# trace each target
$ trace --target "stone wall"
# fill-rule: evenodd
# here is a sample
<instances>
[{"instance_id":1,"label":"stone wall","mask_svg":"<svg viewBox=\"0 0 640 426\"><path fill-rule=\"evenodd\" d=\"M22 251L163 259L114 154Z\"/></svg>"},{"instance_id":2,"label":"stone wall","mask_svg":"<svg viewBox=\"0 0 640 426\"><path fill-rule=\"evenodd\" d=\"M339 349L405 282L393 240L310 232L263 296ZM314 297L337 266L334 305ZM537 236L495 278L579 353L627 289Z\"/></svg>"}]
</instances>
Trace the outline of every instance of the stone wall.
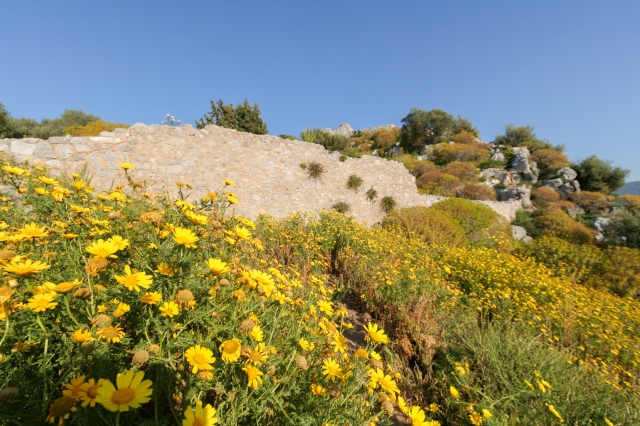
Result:
<instances>
[{"instance_id":1,"label":"stone wall","mask_svg":"<svg viewBox=\"0 0 640 426\"><path fill-rule=\"evenodd\" d=\"M151 192L168 191L175 195L177 189L174 183L181 181L193 185L192 200L222 187L226 177L236 181L235 193L241 202L236 208L238 213L253 218L264 211L280 218L297 211L319 211L341 201L350 204L352 214L360 221L369 225L379 222L384 217L378 202L370 203L365 198L365 191L372 187L378 191L378 201L385 196L391 196L396 200L398 208L421 205L429 206L443 198L418 194L414 179L401 163L370 156L340 162L338 152L330 153L319 145L267 135L254 135L211 125L200 131L188 125L176 127L137 124L128 129L117 129L113 132L102 132L99 137L53 137L48 140L28 139L0 139L0 150L14 155L17 160L29 159L50 166L54 174L65 171L69 174L85 167L93 177L91 183L96 189L106 190L126 181L118 163L128 162L137 166L132 174L135 179L144 181ZM508 203L486 202L491 208L512 221L519 206L517 202ZM320 162L326 168L323 177L316 181L309 180L300 163ZM360 176L364 182L359 192L355 193L346 187L347 178L353 174Z\"/></svg>"}]
</instances>

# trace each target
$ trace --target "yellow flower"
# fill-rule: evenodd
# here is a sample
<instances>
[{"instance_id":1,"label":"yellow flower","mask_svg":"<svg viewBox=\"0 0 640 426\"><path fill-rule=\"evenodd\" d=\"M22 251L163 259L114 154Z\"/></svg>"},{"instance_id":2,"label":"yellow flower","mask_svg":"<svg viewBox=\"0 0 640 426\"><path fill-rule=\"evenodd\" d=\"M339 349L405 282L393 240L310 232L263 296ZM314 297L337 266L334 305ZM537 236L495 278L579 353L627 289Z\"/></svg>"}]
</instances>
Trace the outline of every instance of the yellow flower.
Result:
<instances>
[{"instance_id":1,"label":"yellow flower","mask_svg":"<svg viewBox=\"0 0 640 426\"><path fill-rule=\"evenodd\" d=\"M129 170L133 170L135 167L135 165L125 162L121 163L120 162L119 167L120 167L126 171Z\"/></svg>"},{"instance_id":2,"label":"yellow flower","mask_svg":"<svg viewBox=\"0 0 640 426\"><path fill-rule=\"evenodd\" d=\"M234 186L235 185L235 181L232 180L228 178L225 179L225 184L230 186Z\"/></svg>"},{"instance_id":3,"label":"yellow flower","mask_svg":"<svg viewBox=\"0 0 640 426\"><path fill-rule=\"evenodd\" d=\"M213 352L207 348L203 347L199 345L196 345L189 348L185 353L185 357L187 361L192 367L192 371L194 374L201 370L211 370L214 368L211 364L215 362L216 358L213 356Z\"/></svg>"},{"instance_id":4,"label":"yellow flower","mask_svg":"<svg viewBox=\"0 0 640 426\"><path fill-rule=\"evenodd\" d=\"M39 261L33 262L29 259L23 262L21 261L19 256L16 256L8 265L4 267L4 271L13 273L19 276L26 276L49 269L51 266L43 263Z\"/></svg>"},{"instance_id":5,"label":"yellow flower","mask_svg":"<svg viewBox=\"0 0 640 426\"><path fill-rule=\"evenodd\" d=\"M118 318L130 311L130 307L128 304L124 303L119 303L116 309L115 311L114 309L113 316L116 318Z\"/></svg>"},{"instance_id":6,"label":"yellow flower","mask_svg":"<svg viewBox=\"0 0 640 426\"><path fill-rule=\"evenodd\" d=\"M74 281L72 282L63 282L59 284L54 286L52 290L57 293L65 293L69 292L74 289L81 284L82 281L78 279L74 279Z\"/></svg>"},{"instance_id":7,"label":"yellow flower","mask_svg":"<svg viewBox=\"0 0 640 426\"><path fill-rule=\"evenodd\" d=\"M482 409L482 413L484 417L484 418L488 419L493 417L492 413L488 410L486 409Z\"/></svg>"},{"instance_id":8,"label":"yellow flower","mask_svg":"<svg viewBox=\"0 0 640 426\"><path fill-rule=\"evenodd\" d=\"M379 368L374 369L376 370L370 369L367 374L370 378L370 383L371 387L375 388L379 386L386 392L394 395L400 393L396 383L390 375L385 375L383 370Z\"/></svg>"},{"instance_id":9,"label":"yellow flower","mask_svg":"<svg viewBox=\"0 0 640 426\"><path fill-rule=\"evenodd\" d=\"M160 293L156 292L147 292L143 294L142 293L141 300L142 302L147 304L154 305L161 301L162 300L162 296Z\"/></svg>"},{"instance_id":10,"label":"yellow flower","mask_svg":"<svg viewBox=\"0 0 640 426\"><path fill-rule=\"evenodd\" d=\"M133 370L128 370L127 372L118 374L116 381L117 388L108 380L104 380L102 384L97 391L97 395L96 401L112 412L121 411L127 411L131 408L138 408L144 403L148 402L152 393L151 384L153 383L149 380L143 380L145 373L141 371L135 374Z\"/></svg>"},{"instance_id":11,"label":"yellow flower","mask_svg":"<svg viewBox=\"0 0 640 426\"><path fill-rule=\"evenodd\" d=\"M73 398L76 400L79 400L82 389L82 386L85 382L86 375L79 376L81 377L71 379L71 382L65 385L65 389L63 389L62 394Z\"/></svg>"},{"instance_id":12,"label":"yellow flower","mask_svg":"<svg viewBox=\"0 0 640 426\"><path fill-rule=\"evenodd\" d=\"M172 318L177 315L178 315L179 311L179 307L175 302L171 301L169 302L164 302L162 306L162 307L159 308L162 313L162 316Z\"/></svg>"},{"instance_id":13,"label":"yellow flower","mask_svg":"<svg viewBox=\"0 0 640 426\"><path fill-rule=\"evenodd\" d=\"M27 172L27 171L18 167L14 167L7 165L5 166L3 166L2 169L10 174L15 175L21 175Z\"/></svg>"},{"instance_id":14,"label":"yellow flower","mask_svg":"<svg viewBox=\"0 0 640 426\"><path fill-rule=\"evenodd\" d=\"M36 187L33 191L42 196L47 195L50 193L44 188L40 187Z\"/></svg>"},{"instance_id":15,"label":"yellow flower","mask_svg":"<svg viewBox=\"0 0 640 426\"><path fill-rule=\"evenodd\" d=\"M258 342L262 342L264 338L264 334L259 325L255 325L252 329L250 333L251 338Z\"/></svg>"},{"instance_id":16,"label":"yellow flower","mask_svg":"<svg viewBox=\"0 0 640 426\"><path fill-rule=\"evenodd\" d=\"M559 412L557 411L553 405L549 404L547 404L549 410L553 415L559 419L562 424L564 421Z\"/></svg>"},{"instance_id":17,"label":"yellow flower","mask_svg":"<svg viewBox=\"0 0 640 426\"><path fill-rule=\"evenodd\" d=\"M222 360L226 363L231 363L235 362L239 359L241 352L241 342L238 338L234 338L223 342L220 346L220 350L222 354Z\"/></svg>"},{"instance_id":18,"label":"yellow flower","mask_svg":"<svg viewBox=\"0 0 640 426\"><path fill-rule=\"evenodd\" d=\"M608 426L614 426L614 425L609 419L605 417L605 424Z\"/></svg>"},{"instance_id":19,"label":"yellow flower","mask_svg":"<svg viewBox=\"0 0 640 426\"><path fill-rule=\"evenodd\" d=\"M0 287L0 304L1 304L10 300L13 294L13 290L12 288L7 286L2 286L4 287Z\"/></svg>"},{"instance_id":20,"label":"yellow flower","mask_svg":"<svg viewBox=\"0 0 640 426\"><path fill-rule=\"evenodd\" d=\"M55 294L47 293L42 294L37 294L32 298L28 299L28 307L35 312L43 312L48 309L54 309L58 303L53 301L55 297Z\"/></svg>"},{"instance_id":21,"label":"yellow flower","mask_svg":"<svg viewBox=\"0 0 640 426\"><path fill-rule=\"evenodd\" d=\"M116 246L118 250L121 250L129 246L129 240L128 240L116 235L117 236L113 236L106 241L110 242Z\"/></svg>"},{"instance_id":22,"label":"yellow flower","mask_svg":"<svg viewBox=\"0 0 640 426\"><path fill-rule=\"evenodd\" d=\"M255 349L250 349L244 354L247 358L247 362L252 362L255 366L260 364L268 359L267 350L266 346L260 342Z\"/></svg>"},{"instance_id":23,"label":"yellow flower","mask_svg":"<svg viewBox=\"0 0 640 426\"><path fill-rule=\"evenodd\" d=\"M348 349L348 344L346 339L343 335L339 333L335 333L331 341L331 344L334 348L334 352L338 352L343 353Z\"/></svg>"},{"instance_id":24,"label":"yellow flower","mask_svg":"<svg viewBox=\"0 0 640 426\"><path fill-rule=\"evenodd\" d=\"M481 415L479 413L474 411L469 416L470 421L474 426L478 426L482 425L483 421L483 419Z\"/></svg>"},{"instance_id":25,"label":"yellow flower","mask_svg":"<svg viewBox=\"0 0 640 426\"><path fill-rule=\"evenodd\" d=\"M23 228L17 230L24 238L34 238L45 237L49 235L44 226L40 227L36 223L26 224Z\"/></svg>"},{"instance_id":26,"label":"yellow flower","mask_svg":"<svg viewBox=\"0 0 640 426\"><path fill-rule=\"evenodd\" d=\"M188 405L184 413L185 417L182 422L182 426L212 426L218 423L218 419L215 417L216 411L209 403L204 408L199 400L196 404L195 409Z\"/></svg>"},{"instance_id":27,"label":"yellow flower","mask_svg":"<svg viewBox=\"0 0 640 426\"><path fill-rule=\"evenodd\" d=\"M186 211L185 214L191 223L198 225L205 225L209 222L207 216L196 214L190 211Z\"/></svg>"},{"instance_id":28,"label":"yellow flower","mask_svg":"<svg viewBox=\"0 0 640 426\"><path fill-rule=\"evenodd\" d=\"M220 276L230 271L230 269L227 263L222 261L223 260L213 258L209 258L205 263L205 264L214 275Z\"/></svg>"},{"instance_id":29,"label":"yellow flower","mask_svg":"<svg viewBox=\"0 0 640 426\"><path fill-rule=\"evenodd\" d=\"M326 376L329 380L334 381L336 377L340 377L342 374L342 370L338 363L332 357L327 359L323 360L323 370L322 374Z\"/></svg>"},{"instance_id":30,"label":"yellow flower","mask_svg":"<svg viewBox=\"0 0 640 426\"><path fill-rule=\"evenodd\" d=\"M57 185L58 183L59 182L54 179L49 177L42 176L39 176L38 179L43 183L47 185Z\"/></svg>"},{"instance_id":31,"label":"yellow flower","mask_svg":"<svg viewBox=\"0 0 640 426\"><path fill-rule=\"evenodd\" d=\"M298 343L304 351L311 351L315 348L315 344L306 340L307 339L301 338L300 338Z\"/></svg>"},{"instance_id":32,"label":"yellow flower","mask_svg":"<svg viewBox=\"0 0 640 426\"><path fill-rule=\"evenodd\" d=\"M81 406L84 407L88 406L95 407L98 389L99 389L103 382L103 379L99 379L97 382L93 379L91 379L82 385L80 395L80 399L82 402Z\"/></svg>"},{"instance_id":33,"label":"yellow flower","mask_svg":"<svg viewBox=\"0 0 640 426\"><path fill-rule=\"evenodd\" d=\"M124 333L118 325L114 326L110 325L103 328L97 333L99 338L107 341L111 343L118 343L124 335Z\"/></svg>"},{"instance_id":34,"label":"yellow flower","mask_svg":"<svg viewBox=\"0 0 640 426\"><path fill-rule=\"evenodd\" d=\"M453 386L450 386L450 392L451 396L455 398L455 399L459 399L460 395L458 390Z\"/></svg>"},{"instance_id":35,"label":"yellow flower","mask_svg":"<svg viewBox=\"0 0 640 426\"><path fill-rule=\"evenodd\" d=\"M74 188L79 192L85 188L87 187L87 182L86 182L82 180L75 180L74 183Z\"/></svg>"},{"instance_id":36,"label":"yellow flower","mask_svg":"<svg viewBox=\"0 0 640 426\"><path fill-rule=\"evenodd\" d=\"M199 239L191 230L186 228L176 227L173 231L172 236L173 240L178 244L182 245L188 248L196 248L196 243Z\"/></svg>"},{"instance_id":37,"label":"yellow flower","mask_svg":"<svg viewBox=\"0 0 640 426\"><path fill-rule=\"evenodd\" d=\"M227 201L231 204L239 204L239 200L237 198L230 194L227 194Z\"/></svg>"},{"instance_id":38,"label":"yellow flower","mask_svg":"<svg viewBox=\"0 0 640 426\"><path fill-rule=\"evenodd\" d=\"M432 426L432 421L426 421L426 415L422 409L418 406L412 406L408 411L407 416L410 418L412 426Z\"/></svg>"},{"instance_id":39,"label":"yellow flower","mask_svg":"<svg viewBox=\"0 0 640 426\"><path fill-rule=\"evenodd\" d=\"M312 383L311 388L312 393L318 396L321 396L325 394L326 392L326 388L319 384L313 384Z\"/></svg>"},{"instance_id":40,"label":"yellow flower","mask_svg":"<svg viewBox=\"0 0 640 426\"><path fill-rule=\"evenodd\" d=\"M332 303L326 300L322 300L317 302L317 303L319 310L325 313L329 316L333 316L334 311L333 310Z\"/></svg>"},{"instance_id":41,"label":"yellow flower","mask_svg":"<svg viewBox=\"0 0 640 426\"><path fill-rule=\"evenodd\" d=\"M397 402L398 408L403 414L408 415L409 415L410 411L408 405L407 407L406 402L403 397L399 396L397 398Z\"/></svg>"},{"instance_id":42,"label":"yellow flower","mask_svg":"<svg viewBox=\"0 0 640 426\"><path fill-rule=\"evenodd\" d=\"M65 419L68 419L71 412L77 412L76 401L74 398L67 396L63 396L53 401L49 407L49 413L45 421L52 424L58 419L58 426L62 425Z\"/></svg>"},{"instance_id":43,"label":"yellow flower","mask_svg":"<svg viewBox=\"0 0 640 426\"><path fill-rule=\"evenodd\" d=\"M373 324L369 322L367 326L363 326L367 334L365 337L368 341L373 341L378 343L387 344L388 342L388 337L385 333L383 329L379 329L377 324Z\"/></svg>"},{"instance_id":44,"label":"yellow flower","mask_svg":"<svg viewBox=\"0 0 640 426\"><path fill-rule=\"evenodd\" d=\"M238 239L247 240L251 238L251 232L247 229L243 227L240 227L236 225L234 229L235 233L238 238Z\"/></svg>"},{"instance_id":45,"label":"yellow flower","mask_svg":"<svg viewBox=\"0 0 640 426\"><path fill-rule=\"evenodd\" d=\"M273 278L268 274L258 270L251 270L249 273L250 278L255 282L259 290L261 289L268 298L276 287Z\"/></svg>"},{"instance_id":46,"label":"yellow flower","mask_svg":"<svg viewBox=\"0 0 640 426\"><path fill-rule=\"evenodd\" d=\"M95 340L92 335L91 331L87 329L86 331L81 330L83 329L78 329L72 334L72 338L75 342L82 343L86 341L90 341Z\"/></svg>"},{"instance_id":47,"label":"yellow flower","mask_svg":"<svg viewBox=\"0 0 640 426\"><path fill-rule=\"evenodd\" d=\"M98 257L103 258L118 258L113 254L119 250L118 246L113 242L109 240L105 241L101 239L97 241L92 243L91 245L87 246L86 251Z\"/></svg>"},{"instance_id":48,"label":"yellow flower","mask_svg":"<svg viewBox=\"0 0 640 426\"><path fill-rule=\"evenodd\" d=\"M153 277L142 272L132 272L129 265L125 265L125 276L114 275L115 279L121 284L125 286L129 291L135 290L136 292L140 292L140 288L149 288L153 281Z\"/></svg>"},{"instance_id":49,"label":"yellow flower","mask_svg":"<svg viewBox=\"0 0 640 426\"><path fill-rule=\"evenodd\" d=\"M241 369L246 372L248 377L248 382L247 386L252 388L257 389L262 382L262 377L264 374L258 368L248 365Z\"/></svg>"},{"instance_id":50,"label":"yellow flower","mask_svg":"<svg viewBox=\"0 0 640 426\"><path fill-rule=\"evenodd\" d=\"M164 262L160 262L157 266L157 269L154 271L166 276L173 277L174 273L175 273L174 269Z\"/></svg>"}]
</instances>

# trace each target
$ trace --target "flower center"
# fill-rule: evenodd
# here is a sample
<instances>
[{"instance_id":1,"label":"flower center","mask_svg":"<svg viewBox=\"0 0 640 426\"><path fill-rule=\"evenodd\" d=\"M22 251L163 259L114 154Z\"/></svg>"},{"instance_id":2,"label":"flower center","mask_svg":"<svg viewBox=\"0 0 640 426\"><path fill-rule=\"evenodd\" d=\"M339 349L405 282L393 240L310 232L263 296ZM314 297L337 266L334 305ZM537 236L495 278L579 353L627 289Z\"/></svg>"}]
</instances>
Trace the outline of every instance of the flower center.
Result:
<instances>
[{"instance_id":1,"label":"flower center","mask_svg":"<svg viewBox=\"0 0 640 426\"><path fill-rule=\"evenodd\" d=\"M132 276L127 276L125 280L125 285L130 286L134 286L138 284L138 281L136 276L130 275Z\"/></svg>"},{"instance_id":2,"label":"flower center","mask_svg":"<svg viewBox=\"0 0 640 426\"><path fill-rule=\"evenodd\" d=\"M37 307L40 308L46 308L49 303L49 300L43 299L41 299L37 301Z\"/></svg>"},{"instance_id":3,"label":"flower center","mask_svg":"<svg viewBox=\"0 0 640 426\"><path fill-rule=\"evenodd\" d=\"M99 387L99 386L96 385L89 388L86 392L87 396L92 399L95 399L97 396L97 391Z\"/></svg>"},{"instance_id":4,"label":"flower center","mask_svg":"<svg viewBox=\"0 0 640 426\"><path fill-rule=\"evenodd\" d=\"M195 418L193 421L192 426L205 426L205 422L204 420L199 418Z\"/></svg>"},{"instance_id":5,"label":"flower center","mask_svg":"<svg viewBox=\"0 0 640 426\"><path fill-rule=\"evenodd\" d=\"M128 388L124 388L116 391L111 397L111 401L115 404L119 405L126 404L131 401L135 398L136 394L135 390Z\"/></svg>"},{"instance_id":6,"label":"flower center","mask_svg":"<svg viewBox=\"0 0 640 426\"><path fill-rule=\"evenodd\" d=\"M193 356L193 360L195 364L206 364L206 362L205 357L201 354L196 354Z\"/></svg>"}]
</instances>

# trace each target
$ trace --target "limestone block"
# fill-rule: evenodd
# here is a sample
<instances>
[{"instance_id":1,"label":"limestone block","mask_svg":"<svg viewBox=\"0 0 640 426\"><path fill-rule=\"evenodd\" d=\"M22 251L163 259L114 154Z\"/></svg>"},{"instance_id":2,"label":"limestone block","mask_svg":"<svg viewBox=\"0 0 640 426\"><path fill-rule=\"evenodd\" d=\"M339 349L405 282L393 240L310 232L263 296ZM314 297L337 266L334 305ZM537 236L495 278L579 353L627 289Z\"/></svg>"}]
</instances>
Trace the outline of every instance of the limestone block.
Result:
<instances>
[{"instance_id":1,"label":"limestone block","mask_svg":"<svg viewBox=\"0 0 640 426\"><path fill-rule=\"evenodd\" d=\"M34 156L36 159L41 158L49 158L47 159L57 158L57 155L51 150L44 150L38 149L34 152Z\"/></svg>"},{"instance_id":2,"label":"limestone block","mask_svg":"<svg viewBox=\"0 0 640 426\"><path fill-rule=\"evenodd\" d=\"M36 149L36 144L32 143L23 142L23 140L13 140L11 144L11 152L17 155L29 156L33 155Z\"/></svg>"},{"instance_id":3,"label":"limestone block","mask_svg":"<svg viewBox=\"0 0 640 426\"><path fill-rule=\"evenodd\" d=\"M115 132L103 131L98 135L101 137L115 137Z\"/></svg>"},{"instance_id":4,"label":"limestone block","mask_svg":"<svg viewBox=\"0 0 640 426\"><path fill-rule=\"evenodd\" d=\"M117 138L111 137L102 137L98 136L100 137L89 137L90 140L94 142L97 142L105 144L112 144L120 141L115 139Z\"/></svg>"},{"instance_id":5,"label":"limestone block","mask_svg":"<svg viewBox=\"0 0 640 426\"><path fill-rule=\"evenodd\" d=\"M49 143L54 144L65 144L69 142L69 139L65 137L50 137L49 139Z\"/></svg>"}]
</instances>

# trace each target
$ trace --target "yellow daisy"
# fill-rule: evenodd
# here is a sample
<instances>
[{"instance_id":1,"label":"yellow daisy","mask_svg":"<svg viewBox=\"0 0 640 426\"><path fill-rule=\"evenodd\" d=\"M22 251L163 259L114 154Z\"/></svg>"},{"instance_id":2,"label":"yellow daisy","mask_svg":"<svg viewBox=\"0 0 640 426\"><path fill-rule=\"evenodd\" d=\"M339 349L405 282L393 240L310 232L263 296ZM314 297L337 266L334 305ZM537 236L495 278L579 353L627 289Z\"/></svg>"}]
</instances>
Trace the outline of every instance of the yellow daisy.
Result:
<instances>
[{"instance_id":1,"label":"yellow daisy","mask_svg":"<svg viewBox=\"0 0 640 426\"><path fill-rule=\"evenodd\" d=\"M117 245L113 242L109 240L105 241L101 239L86 247L86 251L98 257L106 259L110 257L113 258L118 258L113 254L119 250Z\"/></svg>"},{"instance_id":2,"label":"yellow daisy","mask_svg":"<svg viewBox=\"0 0 640 426\"><path fill-rule=\"evenodd\" d=\"M120 341L123 336L124 338L124 333L118 325L114 326L110 325L103 328L97 333L99 338L107 341L111 343L116 343Z\"/></svg>"},{"instance_id":3,"label":"yellow daisy","mask_svg":"<svg viewBox=\"0 0 640 426\"><path fill-rule=\"evenodd\" d=\"M235 362L239 359L241 352L241 342L238 338L234 338L223 342L220 346L220 350L222 354L222 360L226 363L231 363Z\"/></svg>"},{"instance_id":4,"label":"yellow daisy","mask_svg":"<svg viewBox=\"0 0 640 426\"><path fill-rule=\"evenodd\" d=\"M250 333L251 338L256 341L258 342L262 342L264 338L264 334L262 330L259 325L255 325L252 329Z\"/></svg>"},{"instance_id":5,"label":"yellow daisy","mask_svg":"<svg viewBox=\"0 0 640 426\"><path fill-rule=\"evenodd\" d=\"M132 370L128 370L127 372L118 374L116 381L117 388L108 380L104 380L102 384L97 391L97 395L96 401L112 412L121 411L127 411L131 408L138 408L144 403L148 402L152 393L151 384L153 383L149 380L143 380L144 376L144 372L140 372L136 373Z\"/></svg>"},{"instance_id":6,"label":"yellow daisy","mask_svg":"<svg viewBox=\"0 0 640 426\"><path fill-rule=\"evenodd\" d=\"M162 307L159 308L162 313L162 316L172 318L177 315L179 314L179 305L172 301L169 302L164 302L162 306Z\"/></svg>"},{"instance_id":7,"label":"yellow daisy","mask_svg":"<svg viewBox=\"0 0 640 426\"><path fill-rule=\"evenodd\" d=\"M336 360L332 358L327 359L323 360L323 370L322 374L326 376L329 380L334 381L336 377L340 377L342 374L342 370L340 366L336 361Z\"/></svg>"},{"instance_id":8,"label":"yellow daisy","mask_svg":"<svg viewBox=\"0 0 640 426\"><path fill-rule=\"evenodd\" d=\"M121 284L125 286L129 290L135 290L136 292L140 292L140 288L149 288L153 281L153 277L142 272L134 272L133 274L129 265L125 265L125 276L121 276L115 275L115 279Z\"/></svg>"},{"instance_id":9,"label":"yellow daisy","mask_svg":"<svg viewBox=\"0 0 640 426\"><path fill-rule=\"evenodd\" d=\"M196 404L195 409L188 405L184 413L185 417L182 421L182 426L212 426L218 423L218 419L215 417L216 411L209 403L204 408L199 400Z\"/></svg>"},{"instance_id":10,"label":"yellow daisy","mask_svg":"<svg viewBox=\"0 0 640 426\"><path fill-rule=\"evenodd\" d=\"M143 294L142 293L141 300L142 302L147 304L154 305L161 301L162 300L162 296L160 293L156 292L147 292Z\"/></svg>"},{"instance_id":11,"label":"yellow daisy","mask_svg":"<svg viewBox=\"0 0 640 426\"><path fill-rule=\"evenodd\" d=\"M13 273L19 276L26 276L49 269L52 265L45 264L39 261L33 262L29 259L25 261L20 261L21 257L16 256L8 265L4 266L4 271Z\"/></svg>"},{"instance_id":12,"label":"yellow daisy","mask_svg":"<svg viewBox=\"0 0 640 426\"><path fill-rule=\"evenodd\" d=\"M82 402L81 406L84 407L88 406L95 407L96 401L97 396L98 396L97 392L103 382L103 379L99 379L97 382L93 379L89 379L86 383L83 384L80 395L80 399Z\"/></svg>"},{"instance_id":13,"label":"yellow daisy","mask_svg":"<svg viewBox=\"0 0 640 426\"><path fill-rule=\"evenodd\" d=\"M219 259L210 258L204 263L215 276L220 276L230 271L230 268L227 263Z\"/></svg>"},{"instance_id":14,"label":"yellow daisy","mask_svg":"<svg viewBox=\"0 0 640 426\"><path fill-rule=\"evenodd\" d=\"M213 353L210 349L203 347L199 345L196 345L189 348L185 353L185 357L187 361L192 367L192 371L194 374L201 370L211 370L214 368L211 364L215 362L216 358L213 357Z\"/></svg>"},{"instance_id":15,"label":"yellow daisy","mask_svg":"<svg viewBox=\"0 0 640 426\"><path fill-rule=\"evenodd\" d=\"M246 365L242 370L246 372L248 377L248 382L247 386L252 388L257 389L262 382L262 377L264 374L257 368L250 365Z\"/></svg>"},{"instance_id":16,"label":"yellow daisy","mask_svg":"<svg viewBox=\"0 0 640 426\"><path fill-rule=\"evenodd\" d=\"M45 237L49 235L44 226L41 227L36 224L32 222L31 224L27 224L22 228L18 229L18 232L25 238L36 238Z\"/></svg>"},{"instance_id":17,"label":"yellow daisy","mask_svg":"<svg viewBox=\"0 0 640 426\"><path fill-rule=\"evenodd\" d=\"M75 342L82 343L86 341L90 341L95 340L93 337L92 332L89 330L83 331L82 329L78 329L72 334L72 338Z\"/></svg>"},{"instance_id":18,"label":"yellow daisy","mask_svg":"<svg viewBox=\"0 0 640 426\"><path fill-rule=\"evenodd\" d=\"M379 329L377 324L373 324L369 322L367 326L363 326L367 334L365 337L366 340L384 344L388 344L388 337L385 333L383 329Z\"/></svg>"},{"instance_id":19,"label":"yellow daisy","mask_svg":"<svg viewBox=\"0 0 640 426\"><path fill-rule=\"evenodd\" d=\"M172 236L173 240L178 244L182 245L188 248L197 248L196 243L199 239L191 230L186 228L176 227L173 231Z\"/></svg>"},{"instance_id":20,"label":"yellow daisy","mask_svg":"<svg viewBox=\"0 0 640 426\"><path fill-rule=\"evenodd\" d=\"M84 386L86 375L81 376L76 378L71 379L70 383L66 384L64 390L63 388L62 394L68 396L72 397L77 401L80 397L83 384Z\"/></svg>"},{"instance_id":21,"label":"yellow daisy","mask_svg":"<svg viewBox=\"0 0 640 426\"><path fill-rule=\"evenodd\" d=\"M56 307L58 303L53 301L55 297L55 294L49 293L43 293L41 294L37 294L32 298L28 299L28 307L35 312L43 312L48 309L52 309Z\"/></svg>"}]
</instances>

